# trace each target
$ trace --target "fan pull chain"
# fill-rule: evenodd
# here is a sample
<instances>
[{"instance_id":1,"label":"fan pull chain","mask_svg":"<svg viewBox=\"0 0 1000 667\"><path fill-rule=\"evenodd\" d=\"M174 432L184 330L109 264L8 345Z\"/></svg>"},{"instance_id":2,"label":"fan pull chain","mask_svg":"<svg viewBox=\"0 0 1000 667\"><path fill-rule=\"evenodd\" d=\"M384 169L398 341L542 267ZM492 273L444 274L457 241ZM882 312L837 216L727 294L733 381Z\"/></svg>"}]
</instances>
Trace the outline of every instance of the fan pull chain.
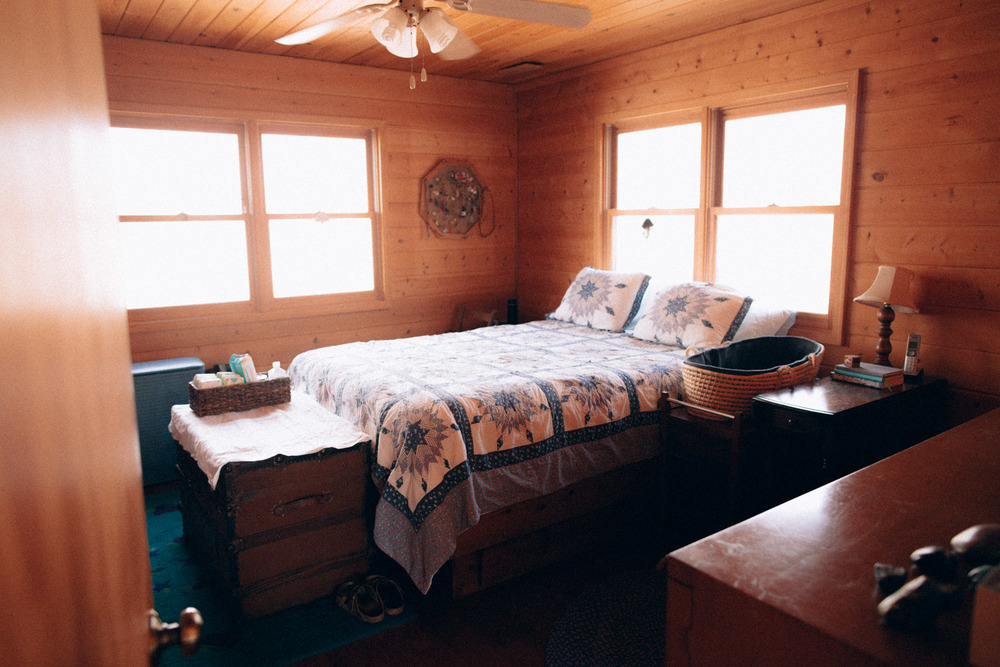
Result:
<instances>
[{"instance_id":1,"label":"fan pull chain","mask_svg":"<svg viewBox=\"0 0 1000 667\"><path fill-rule=\"evenodd\" d=\"M425 50L421 50L421 59L422 63L420 77L421 82L427 82L427 72L425 66ZM421 34L424 38L425 48L429 48L429 43L426 38L426 37L421 30Z\"/></svg>"},{"instance_id":2,"label":"fan pull chain","mask_svg":"<svg viewBox=\"0 0 1000 667\"><path fill-rule=\"evenodd\" d=\"M415 77L413 71L413 59L411 56L410 61L410 67L409 88L412 90L416 88L416 82Z\"/></svg>"},{"instance_id":3,"label":"fan pull chain","mask_svg":"<svg viewBox=\"0 0 1000 667\"><path fill-rule=\"evenodd\" d=\"M409 86L410 90L414 90L416 86L416 82L414 74L414 51L419 50L418 45L419 38L418 36L420 32L417 28L418 23L416 23L413 15L409 15L408 27L413 27L413 36L411 44L412 48L410 57L409 58L410 69Z\"/></svg>"}]
</instances>

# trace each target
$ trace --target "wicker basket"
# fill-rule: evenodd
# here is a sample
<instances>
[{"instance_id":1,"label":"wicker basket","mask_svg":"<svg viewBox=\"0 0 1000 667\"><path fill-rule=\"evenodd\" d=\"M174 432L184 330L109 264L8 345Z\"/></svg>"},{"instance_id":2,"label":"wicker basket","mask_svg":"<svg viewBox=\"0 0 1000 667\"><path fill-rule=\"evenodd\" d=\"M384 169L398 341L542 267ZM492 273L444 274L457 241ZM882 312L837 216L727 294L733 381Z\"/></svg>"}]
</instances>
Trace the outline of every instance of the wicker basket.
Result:
<instances>
[{"instance_id":1,"label":"wicker basket","mask_svg":"<svg viewBox=\"0 0 1000 667\"><path fill-rule=\"evenodd\" d=\"M809 339L789 336L772 336L748 339L693 355L682 363L682 375L686 402L731 415L748 412L754 396L761 393L806 382L816 377L824 350L822 345ZM721 420L725 417L688 407L690 413L703 418Z\"/></svg>"},{"instance_id":2,"label":"wicker basket","mask_svg":"<svg viewBox=\"0 0 1000 667\"><path fill-rule=\"evenodd\" d=\"M204 389L197 389L192 382L188 384L190 406L195 415L199 417L237 411L243 411L265 406L291 402L290 379L286 377L269 380Z\"/></svg>"}]
</instances>

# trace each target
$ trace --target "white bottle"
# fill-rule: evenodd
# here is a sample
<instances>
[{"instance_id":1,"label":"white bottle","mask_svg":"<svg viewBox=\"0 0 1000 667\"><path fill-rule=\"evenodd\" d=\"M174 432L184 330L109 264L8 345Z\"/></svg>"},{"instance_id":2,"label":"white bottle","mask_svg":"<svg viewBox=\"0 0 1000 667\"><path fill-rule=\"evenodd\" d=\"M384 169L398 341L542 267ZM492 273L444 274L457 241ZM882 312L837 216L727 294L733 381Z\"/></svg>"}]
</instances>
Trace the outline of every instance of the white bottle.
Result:
<instances>
[{"instance_id":1,"label":"white bottle","mask_svg":"<svg viewBox=\"0 0 1000 667\"><path fill-rule=\"evenodd\" d=\"M268 374L268 379L271 380L280 378L284 378L288 377L287 372L280 367L280 361L276 361L272 363L272 367Z\"/></svg>"}]
</instances>

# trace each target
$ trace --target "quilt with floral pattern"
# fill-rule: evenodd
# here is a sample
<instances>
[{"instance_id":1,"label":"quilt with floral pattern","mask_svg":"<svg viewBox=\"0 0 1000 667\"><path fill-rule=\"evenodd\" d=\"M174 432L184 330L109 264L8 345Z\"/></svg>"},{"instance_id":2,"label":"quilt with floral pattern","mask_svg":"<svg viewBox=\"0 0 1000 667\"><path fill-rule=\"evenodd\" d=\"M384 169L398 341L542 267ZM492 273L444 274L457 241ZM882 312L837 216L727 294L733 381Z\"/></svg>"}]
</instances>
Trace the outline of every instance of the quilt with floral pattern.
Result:
<instances>
[{"instance_id":1,"label":"quilt with floral pattern","mask_svg":"<svg viewBox=\"0 0 1000 667\"><path fill-rule=\"evenodd\" d=\"M421 592L427 592L438 569L453 555L458 534L475 524L484 512L554 491L560 487L655 454L658 401L662 391L679 392L682 349L555 320L516 325L503 325L456 333L325 347L301 354L288 366L293 388L310 394L322 405L363 429L372 438L372 477L381 495L376 510L374 537L376 544L405 568Z\"/></svg>"}]
</instances>

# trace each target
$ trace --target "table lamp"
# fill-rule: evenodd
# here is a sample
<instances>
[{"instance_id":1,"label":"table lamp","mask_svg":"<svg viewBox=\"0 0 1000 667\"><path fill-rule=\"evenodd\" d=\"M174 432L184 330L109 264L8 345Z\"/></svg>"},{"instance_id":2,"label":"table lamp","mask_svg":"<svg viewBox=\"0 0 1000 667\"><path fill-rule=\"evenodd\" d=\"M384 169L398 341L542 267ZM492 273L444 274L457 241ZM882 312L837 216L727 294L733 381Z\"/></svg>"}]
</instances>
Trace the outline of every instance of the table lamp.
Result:
<instances>
[{"instance_id":1,"label":"table lamp","mask_svg":"<svg viewBox=\"0 0 1000 667\"><path fill-rule=\"evenodd\" d=\"M879 266L878 273L874 281L865 293L854 298L855 302L880 309L877 316L880 324L877 334L879 339L876 345L876 364L880 365L891 366L889 355L892 349L890 339L892 333L891 324L895 317L895 311L906 313L914 313L919 312L910 295L910 283L914 275L909 269L889 266Z\"/></svg>"}]
</instances>

